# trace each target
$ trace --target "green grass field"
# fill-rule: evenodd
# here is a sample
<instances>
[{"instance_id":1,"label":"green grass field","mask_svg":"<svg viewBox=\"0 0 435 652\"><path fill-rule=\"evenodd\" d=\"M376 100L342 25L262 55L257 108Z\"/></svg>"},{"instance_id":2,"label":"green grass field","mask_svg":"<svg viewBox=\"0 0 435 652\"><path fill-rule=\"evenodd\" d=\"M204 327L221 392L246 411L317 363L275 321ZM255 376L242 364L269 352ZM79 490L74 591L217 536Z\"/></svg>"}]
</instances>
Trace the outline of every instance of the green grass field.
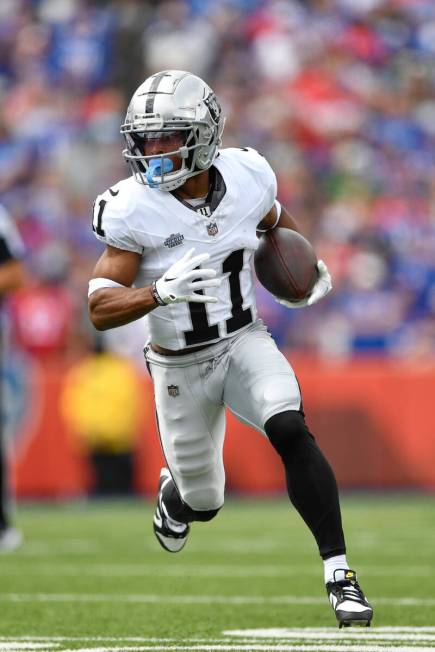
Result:
<instances>
[{"instance_id":1,"label":"green grass field","mask_svg":"<svg viewBox=\"0 0 435 652\"><path fill-rule=\"evenodd\" d=\"M214 522L193 525L191 537L184 551L172 555L164 552L154 539L151 527L153 505L137 502L18 506L17 524L24 531L25 543L17 553L0 555L0 650L171 650L367 650L434 650L435 642L435 496L393 495L347 496L342 501L349 560L360 576L361 584L376 610L373 628L338 630L324 590L321 562L309 531L285 500L230 500Z\"/></svg>"}]
</instances>

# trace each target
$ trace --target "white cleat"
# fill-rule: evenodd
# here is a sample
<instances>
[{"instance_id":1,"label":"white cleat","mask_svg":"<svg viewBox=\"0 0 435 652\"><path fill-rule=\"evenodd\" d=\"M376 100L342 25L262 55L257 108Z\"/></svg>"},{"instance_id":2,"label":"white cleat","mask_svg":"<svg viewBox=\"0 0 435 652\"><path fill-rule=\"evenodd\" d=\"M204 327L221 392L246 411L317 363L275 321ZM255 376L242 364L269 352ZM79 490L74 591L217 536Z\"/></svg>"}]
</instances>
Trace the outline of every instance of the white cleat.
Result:
<instances>
[{"instance_id":1,"label":"white cleat","mask_svg":"<svg viewBox=\"0 0 435 652\"><path fill-rule=\"evenodd\" d=\"M340 628L352 626L364 626L369 627L373 616L373 610L362 591L358 583L356 573L348 569L338 569L334 571L334 581L326 583L326 588L329 600L335 613Z\"/></svg>"}]
</instances>

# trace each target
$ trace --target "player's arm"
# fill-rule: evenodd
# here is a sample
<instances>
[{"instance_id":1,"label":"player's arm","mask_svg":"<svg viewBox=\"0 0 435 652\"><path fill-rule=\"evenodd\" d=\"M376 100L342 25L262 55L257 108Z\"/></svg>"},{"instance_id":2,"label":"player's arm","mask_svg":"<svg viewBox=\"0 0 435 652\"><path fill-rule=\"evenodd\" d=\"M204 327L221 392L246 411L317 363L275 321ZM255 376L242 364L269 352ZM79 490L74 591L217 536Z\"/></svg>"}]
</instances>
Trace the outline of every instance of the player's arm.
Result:
<instances>
[{"instance_id":1,"label":"player's arm","mask_svg":"<svg viewBox=\"0 0 435 652\"><path fill-rule=\"evenodd\" d=\"M198 280L198 266L209 258L209 254L194 255L194 249L190 250L170 267L161 278L150 285L140 288L130 287L134 282L138 273L141 260L141 254L108 246L94 268L93 277L89 284L89 293L88 304L90 319L97 330L104 330L124 325L146 315L157 307L180 302L195 302L200 303L217 302L216 298L195 292L220 285L221 279L217 279L215 270L202 268L200 273L202 278Z\"/></svg>"},{"instance_id":2,"label":"player's arm","mask_svg":"<svg viewBox=\"0 0 435 652\"><path fill-rule=\"evenodd\" d=\"M318 272L318 279L313 288L309 296L302 300L293 302L288 301L281 299L276 300L289 308L299 308L314 304L331 291L332 287L332 279L327 267L323 260L319 260L317 264ZM272 208L258 225L257 232L261 234L272 230L277 227L286 228L300 232L297 224L285 208L284 209L276 200Z\"/></svg>"},{"instance_id":3,"label":"player's arm","mask_svg":"<svg viewBox=\"0 0 435 652\"><path fill-rule=\"evenodd\" d=\"M270 210L258 225L257 230L260 233L270 230L276 227L287 228L300 233L300 230L297 223L284 207L276 200Z\"/></svg>"},{"instance_id":4,"label":"player's arm","mask_svg":"<svg viewBox=\"0 0 435 652\"><path fill-rule=\"evenodd\" d=\"M138 273L141 257L138 253L107 246L94 268L89 290L88 307L91 321L97 330L104 330L124 325L145 315L158 305L151 292L151 286L140 288L131 288Z\"/></svg>"}]
</instances>

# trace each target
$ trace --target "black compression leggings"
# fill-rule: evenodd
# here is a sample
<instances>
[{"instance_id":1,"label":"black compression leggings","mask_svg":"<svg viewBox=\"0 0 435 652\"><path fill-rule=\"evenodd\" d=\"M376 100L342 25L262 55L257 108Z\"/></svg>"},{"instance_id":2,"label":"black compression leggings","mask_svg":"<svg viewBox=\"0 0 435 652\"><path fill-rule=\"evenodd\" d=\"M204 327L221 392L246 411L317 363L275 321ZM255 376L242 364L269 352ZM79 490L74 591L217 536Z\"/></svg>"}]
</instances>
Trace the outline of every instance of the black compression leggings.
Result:
<instances>
[{"instance_id":1,"label":"black compression leggings","mask_svg":"<svg viewBox=\"0 0 435 652\"><path fill-rule=\"evenodd\" d=\"M286 411L273 416L265 423L265 430L270 441L282 459L285 469L288 494L291 501L313 534L317 542L322 559L346 553L337 486L334 474L328 462L317 445L305 422L303 413L299 411Z\"/></svg>"}]
</instances>

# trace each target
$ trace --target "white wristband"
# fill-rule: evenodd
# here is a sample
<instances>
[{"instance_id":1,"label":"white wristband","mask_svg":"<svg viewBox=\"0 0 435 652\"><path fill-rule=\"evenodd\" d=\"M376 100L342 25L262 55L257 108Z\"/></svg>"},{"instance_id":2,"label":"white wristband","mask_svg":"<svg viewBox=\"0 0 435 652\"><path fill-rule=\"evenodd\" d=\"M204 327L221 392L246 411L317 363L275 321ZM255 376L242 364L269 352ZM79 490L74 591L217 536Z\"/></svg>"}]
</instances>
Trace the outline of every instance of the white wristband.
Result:
<instances>
[{"instance_id":1,"label":"white wristband","mask_svg":"<svg viewBox=\"0 0 435 652\"><path fill-rule=\"evenodd\" d=\"M277 215L274 225L266 229L261 229L257 228L256 230L261 233L265 233L275 228L277 225L280 218L282 207L280 203L276 198L274 204L276 208Z\"/></svg>"},{"instance_id":2,"label":"white wristband","mask_svg":"<svg viewBox=\"0 0 435 652\"><path fill-rule=\"evenodd\" d=\"M123 285L110 279L102 278L94 278L89 281L88 293L88 297L94 292L99 289L107 287L108 288L123 288L127 287Z\"/></svg>"}]
</instances>

